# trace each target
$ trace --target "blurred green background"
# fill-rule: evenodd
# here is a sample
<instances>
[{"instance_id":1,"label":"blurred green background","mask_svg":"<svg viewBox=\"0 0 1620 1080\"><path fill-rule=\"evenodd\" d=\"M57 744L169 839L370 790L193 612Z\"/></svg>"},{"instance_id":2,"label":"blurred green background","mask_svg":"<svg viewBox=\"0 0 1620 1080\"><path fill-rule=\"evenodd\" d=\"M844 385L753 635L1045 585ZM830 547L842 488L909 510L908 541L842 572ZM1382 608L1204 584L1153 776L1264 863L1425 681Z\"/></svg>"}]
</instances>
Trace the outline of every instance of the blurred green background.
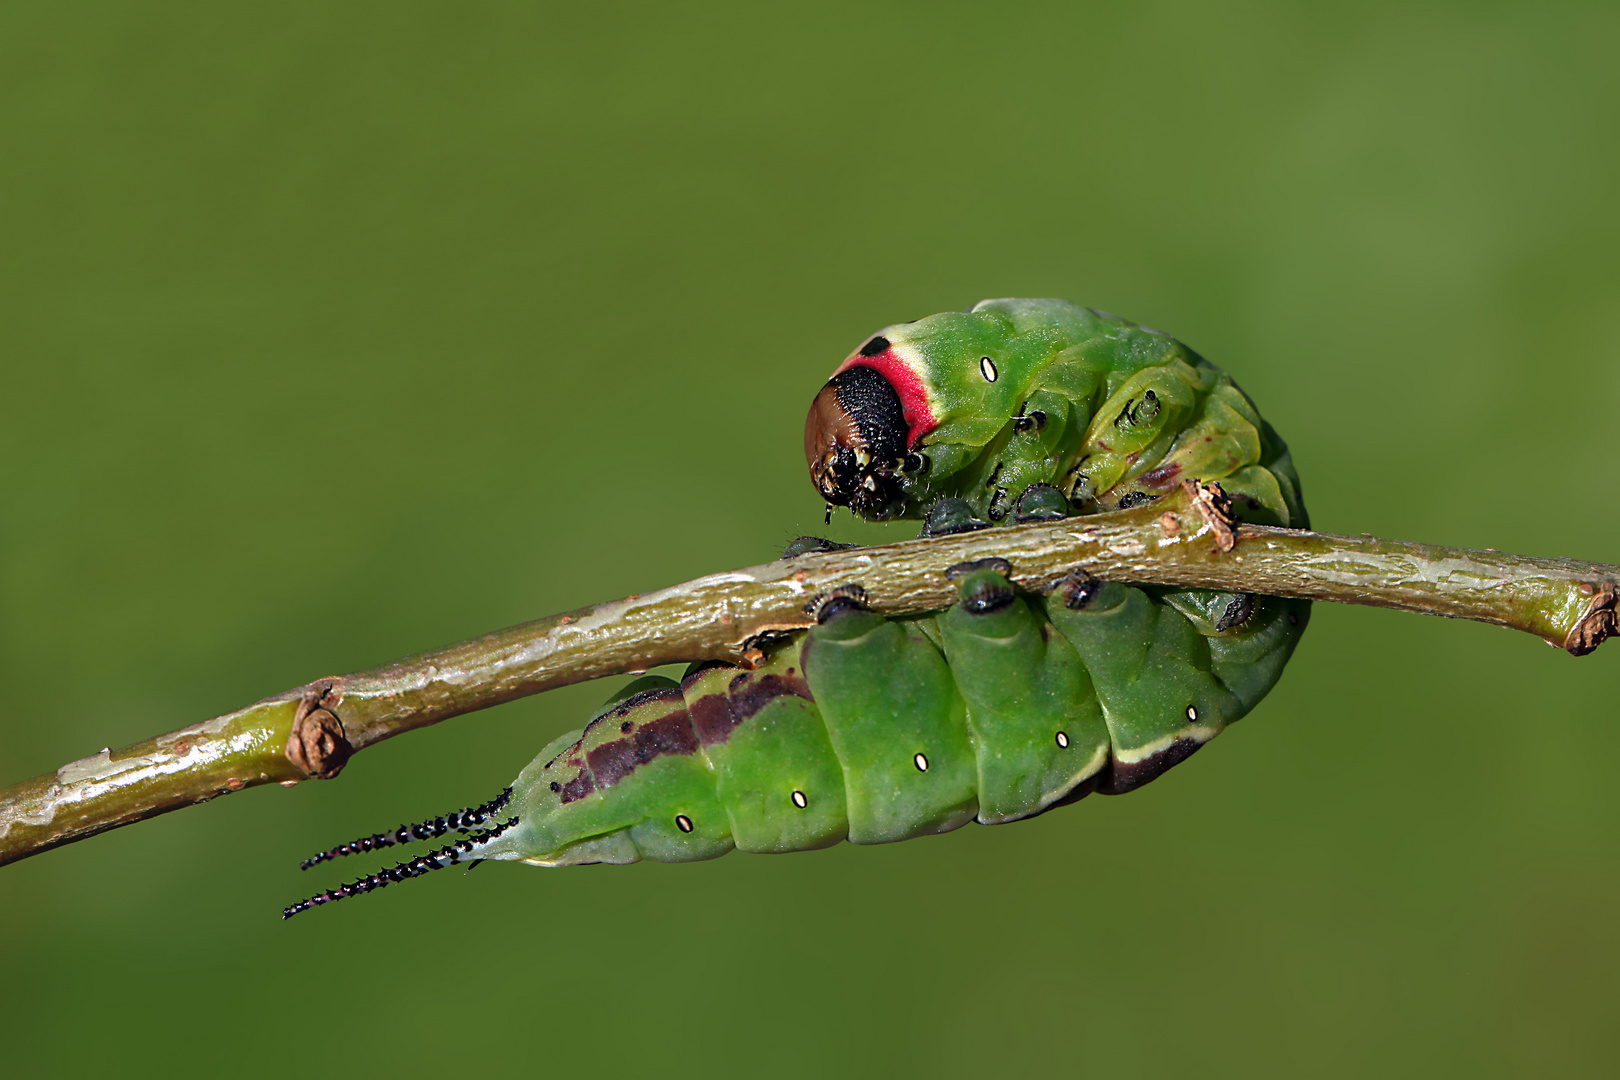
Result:
<instances>
[{"instance_id":1,"label":"blurred green background","mask_svg":"<svg viewBox=\"0 0 1620 1080\"><path fill-rule=\"evenodd\" d=\"M1170 330L1234 374L1293 446L1316 524L1331 530L1616 561L1620 308L1619 11L1611 4L419 4L52 4L0 7L0 783L235 708L261 696L540 615L766 559L821 520L799 451L803 410L834 364L876 327L994 296L1064 296ZM1497 629L1366 609L1321 608L1288 674L1252 718L1158 785L1020 823L898 845L677 866L448 872L282 924L279 907L363 868L296 869L313 849L491 796L552 736L578 724L610 688L580 686L457 720L368 751L335 783L252 790L0 870L0 988L6 1076L280 1074L303 1066L384 1074L929 1075L1611 1075L1620 1045L1615 644L1583 662Z\"/></svg>"}]
</instances>

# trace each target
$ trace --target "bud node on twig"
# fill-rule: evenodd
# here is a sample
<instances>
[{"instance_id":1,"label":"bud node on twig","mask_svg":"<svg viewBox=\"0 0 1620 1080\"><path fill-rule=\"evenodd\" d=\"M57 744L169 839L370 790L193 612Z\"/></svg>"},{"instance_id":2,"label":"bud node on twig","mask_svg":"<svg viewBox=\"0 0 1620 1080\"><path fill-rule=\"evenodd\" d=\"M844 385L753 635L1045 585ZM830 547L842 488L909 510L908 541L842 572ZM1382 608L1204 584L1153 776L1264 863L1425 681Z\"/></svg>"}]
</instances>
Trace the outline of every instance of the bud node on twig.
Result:
<instances>
[{"instance_id":1,"label":"bud node on twig","mask_svg":"<svg viewBox=\"0 0 1620 1080\"><path fill-rule=\"evenodd\" d=\"M1616 607L1617 591L1614 581L1605 581L1591 586L1592 596L1585 611L1572 628L1562 646L1574 656L1583 656L1592 652L1605 640L1618 632Z\"/></svg>"},{"instance_id":2,"label":"bud node on twig","mask_svg":"<svg viewBox=\"0 0 1620 1080\"><path fill-rule=\"evenodd\" d=\"M296 711L285 752L288 759L311 778L331 779L340 773L353 751L340 720L328 706L336 706L338 696L335 692L336 679L324 679L316 682L306 691Z\"/></svg>"}]
</instances>

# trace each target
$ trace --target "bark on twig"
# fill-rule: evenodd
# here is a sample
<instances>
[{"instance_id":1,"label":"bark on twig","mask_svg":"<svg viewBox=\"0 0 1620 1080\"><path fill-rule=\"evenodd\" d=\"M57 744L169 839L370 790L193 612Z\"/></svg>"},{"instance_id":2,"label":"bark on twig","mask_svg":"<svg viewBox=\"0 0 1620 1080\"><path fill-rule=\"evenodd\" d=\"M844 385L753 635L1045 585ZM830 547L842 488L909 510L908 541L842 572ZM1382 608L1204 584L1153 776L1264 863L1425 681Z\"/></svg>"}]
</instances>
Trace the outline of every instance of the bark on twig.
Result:
<instances>
[{"instance_id":1,"label":"bark on twig","mask_svg":"<svg viewBox=\"0 0 1620 1080\"><path fill-rule=\"evenodd\" d=\"M859 584L872 608L889 615L919 614L947 607L956 596L945 570L964 561L995 556L1010 562L1016 584L1029 591L1049 591L1077 568L1104 580L1199 587L1353 603L1487 622L1533 633L1579 657L1616 632L1617 566L1232 523L1218 490L1188 484L1180 493L1132 510L857 549L817 553L698 579L665 589L531 622L368 672L319 680L220 717L113 752L102 752L0 791L0 865L131 822L258 784L336 776L350 755L384 739L454 716L571 683L679 662L714 659L749 665L760 635L809 626L806 602L839 586Z\"/></svg>"}]
</instances>

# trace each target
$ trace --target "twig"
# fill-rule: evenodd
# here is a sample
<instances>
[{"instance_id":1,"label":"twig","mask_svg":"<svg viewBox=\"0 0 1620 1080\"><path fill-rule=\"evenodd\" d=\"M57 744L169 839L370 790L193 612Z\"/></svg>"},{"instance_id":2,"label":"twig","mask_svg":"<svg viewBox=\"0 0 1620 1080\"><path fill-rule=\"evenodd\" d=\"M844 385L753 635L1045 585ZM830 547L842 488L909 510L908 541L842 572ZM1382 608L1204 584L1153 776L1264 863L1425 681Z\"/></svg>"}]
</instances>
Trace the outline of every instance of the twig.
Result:
<instances>
[{"instance_id":1,"label":"twig","mask_svg":"<svg viewBox=\"0 0 1620 1080\"><path fill-rule=\"evenodd\" d=\"M1534 634L1581 656L1615 632L1618 566L1237 524L1228 519L1219 490L1188 484L1172 496L1132 510L805 556L702 578L650 593L538 620L368 672L322 679L232 713L115 751L99 753L0 791L0 864L164 812L254 785L335 776L352 753L390 737L452 717L563 685L673 663L712 659L750 665L760 636L809 626L808 604L836 586L858 583L872 608L895 617L939 610L956 599L944 571L957 563L993 555L1010 561L1015 581L1027 591L1048 591L1077 568L1108 581L1189 586L1353 603L1494 623Z\"/></svg>"}]
</instances>

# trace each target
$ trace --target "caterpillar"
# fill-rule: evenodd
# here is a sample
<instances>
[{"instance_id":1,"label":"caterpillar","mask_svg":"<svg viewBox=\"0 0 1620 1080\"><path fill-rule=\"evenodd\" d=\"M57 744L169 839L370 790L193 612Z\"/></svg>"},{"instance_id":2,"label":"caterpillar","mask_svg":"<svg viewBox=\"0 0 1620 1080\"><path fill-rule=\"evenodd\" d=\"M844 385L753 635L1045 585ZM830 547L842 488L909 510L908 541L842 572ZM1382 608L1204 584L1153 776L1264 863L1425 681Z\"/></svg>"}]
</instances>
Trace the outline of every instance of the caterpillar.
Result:
<instances>
[{"instance_id":1,"label":"caterpillar","mask_svg":"<svg viewBox=\"0 0 1620 1080\"><path fill-rule=\"evenodd\" d=\"M582 728L550 742L496 800L344 844L305 860L305 868L346 855L460 832L457 842L285 908L284 917L468 860L513 860L541 866L701 860L736 850L777 853L853 843L880 843L1027 818L1092 794L1126 793L1162 775L1249 711L1273 687L1309 619L1309 601L1099 581L1078 570L1047 596L1018 591L1006 561L992 557L952 567L958 602L930 616L894 619L868 610L857 582L816 599L812 627L765 643L763 660L750 670L712 662L693 664L680 679L644 676L618 691ZM1185 479L1219 480L1248 519L1302 528L1308 524L1288 449L1227 375L1170 336L1063 300L993 300L880 330L845 360L811 403L804 448L812 482L825 502L871 520L922 519L928 536L1126 507L1157 498ZM832 546L803 537L787 554Z\"/></svg>"}]
</instances>

